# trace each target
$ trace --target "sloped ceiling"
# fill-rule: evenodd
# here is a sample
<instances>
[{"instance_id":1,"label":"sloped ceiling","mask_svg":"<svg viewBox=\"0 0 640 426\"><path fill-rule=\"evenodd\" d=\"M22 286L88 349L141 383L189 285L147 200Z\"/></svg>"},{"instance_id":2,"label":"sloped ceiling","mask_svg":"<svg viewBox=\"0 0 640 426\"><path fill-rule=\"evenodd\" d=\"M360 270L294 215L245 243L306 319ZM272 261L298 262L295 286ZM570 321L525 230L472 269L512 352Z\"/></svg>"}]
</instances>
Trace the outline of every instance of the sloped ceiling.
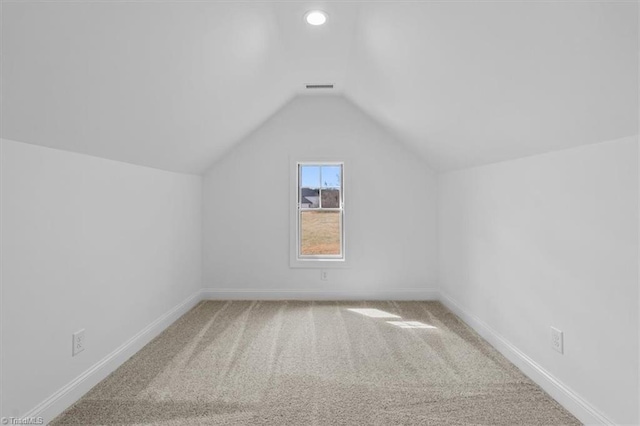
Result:
<instances>
[{"instance_id":1,"label":"sloped ceiling","mask_svg":"<svg viewBox=\"0 0 640 426\"><path fill-rule=\"evenodd\" d=\"M200 173L296 95L307 94L305 83L334 83L334 93L350 99L414 149L437 170L449 170L638 134L638 7L636 3L522 2L160 2L9 2L2 2L2 137L179 172ZM326 26L312 28L303 22L304 12L318 7L330 15Z\"/></svg>"}]
</instances>

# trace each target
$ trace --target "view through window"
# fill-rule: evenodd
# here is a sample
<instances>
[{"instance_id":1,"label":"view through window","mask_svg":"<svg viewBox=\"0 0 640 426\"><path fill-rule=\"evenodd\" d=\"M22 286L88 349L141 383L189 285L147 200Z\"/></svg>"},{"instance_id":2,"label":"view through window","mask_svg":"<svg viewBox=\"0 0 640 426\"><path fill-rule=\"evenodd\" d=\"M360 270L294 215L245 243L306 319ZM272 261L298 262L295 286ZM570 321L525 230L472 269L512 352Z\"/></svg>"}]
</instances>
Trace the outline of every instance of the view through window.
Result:
<instances>
[{"instance_id":1,"label":"view through window","mask_svg":"<svg viewBox=\"0 0 640 426\"><path fill-rule=\"evenodd\" d=\"M298 254L299 258L318 259L343 259L344 238L343 229L344 202L343 193L343 163L298 163Z\"/></svg>"}]
</instances>

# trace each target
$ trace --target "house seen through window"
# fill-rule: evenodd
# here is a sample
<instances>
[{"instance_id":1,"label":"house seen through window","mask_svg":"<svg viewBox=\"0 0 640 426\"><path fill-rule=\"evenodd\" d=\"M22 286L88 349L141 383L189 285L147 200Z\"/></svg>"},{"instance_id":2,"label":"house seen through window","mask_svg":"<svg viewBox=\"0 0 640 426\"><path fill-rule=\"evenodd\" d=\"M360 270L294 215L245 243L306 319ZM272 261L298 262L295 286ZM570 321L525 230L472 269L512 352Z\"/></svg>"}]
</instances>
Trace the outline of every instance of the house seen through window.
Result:
<instances>
[{"instance_id":1,"label":"house seen through window","mask_svg":"<svg viewBox=\"0 0 640 426\"><path fill-rule=\"evenodd\" d=\"M298 239L298 257L302 259L333 260L344 260L344 233L343 228L344 216L343 163L298 163Z\"/></svg>"}]
</instances>

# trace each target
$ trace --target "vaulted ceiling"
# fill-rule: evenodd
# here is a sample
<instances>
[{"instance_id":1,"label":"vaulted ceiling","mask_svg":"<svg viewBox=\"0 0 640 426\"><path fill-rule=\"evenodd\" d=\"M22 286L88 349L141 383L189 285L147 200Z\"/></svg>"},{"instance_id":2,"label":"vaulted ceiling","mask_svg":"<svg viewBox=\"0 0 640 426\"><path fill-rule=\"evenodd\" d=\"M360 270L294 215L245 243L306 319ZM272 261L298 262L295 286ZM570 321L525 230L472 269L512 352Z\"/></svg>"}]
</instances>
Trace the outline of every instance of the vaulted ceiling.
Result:
<instances>
[{"instance_id":1,"label":"vaulted ceiling","mask_svg":"<svg viewBox=\"0 0 640 426\"><path fill-rule=\"evenodd\" d=\"M2 2L2 137L174 171L200 173L295 96L308 94L306 83L333 83L333 93L350 99L439 170L450 170L638 134L638 5L634 2L195 2L17 2ZM323 9L330 17L323 27L311 27L302 18L310 9Z\"/></svg>"}]
</instances>

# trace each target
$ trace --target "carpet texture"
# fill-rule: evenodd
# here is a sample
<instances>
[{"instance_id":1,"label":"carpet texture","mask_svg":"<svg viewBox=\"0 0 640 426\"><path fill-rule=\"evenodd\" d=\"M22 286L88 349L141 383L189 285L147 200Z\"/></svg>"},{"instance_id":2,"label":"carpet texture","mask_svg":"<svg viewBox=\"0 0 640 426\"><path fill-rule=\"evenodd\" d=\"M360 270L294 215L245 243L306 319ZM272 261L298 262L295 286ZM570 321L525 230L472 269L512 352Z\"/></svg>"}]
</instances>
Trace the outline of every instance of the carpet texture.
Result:
<instances>
[{"instance_id":1,"label":"carpet texture","mask_svg":"<svg viewBox=\"0 0 640 426\"><path fill-rule=\"evenodd\" d=\"M463 425L576 425L578 421L439 302L301 302L204 301L191 310L53 421L52 425ZM401 318L371 317L349 309L376 309ZM403 328L387 321L417 321L432 328Z\"/></svg>"}]
</instances>

